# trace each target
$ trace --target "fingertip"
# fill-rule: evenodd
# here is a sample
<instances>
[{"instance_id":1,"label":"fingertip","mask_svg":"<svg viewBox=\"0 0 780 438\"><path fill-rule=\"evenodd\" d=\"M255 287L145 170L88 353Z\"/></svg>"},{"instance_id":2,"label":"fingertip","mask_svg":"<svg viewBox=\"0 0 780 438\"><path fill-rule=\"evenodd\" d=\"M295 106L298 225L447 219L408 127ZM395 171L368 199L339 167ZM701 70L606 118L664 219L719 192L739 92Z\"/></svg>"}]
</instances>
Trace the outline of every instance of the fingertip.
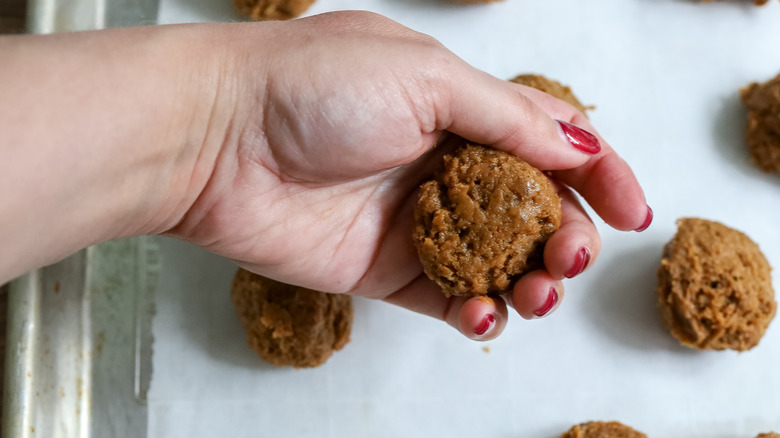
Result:
<instances>
[{"instance_id":1,"label":"fingertip","mask_svg":"<svg viewBox=\"0 0 780 438\"><path fill-rule=\"evenodd\" d=\"M639 232L641 232L647 229L651 225L654 215L652 208L648 205L647 207L647 211L643 223L638 227L634 229L634 231Z\"/></svg>"},{"instance_id":2,"label":"fingertip","mask_svg":"<svg viewBox=\"0 0 780 438\"><path fill-rule=\"evenodd\" d=\"M601 241L598 231L582 207L569 189L564 188L558 192L562 199L562 222L560 227L550 238L545 245L544 252L545 268L554 279L558 280L575 277L589 268L595 261L600 253Z\"/></svg>"},{"instance_id":3,"label":"fingertip","mask_svg":"<svg viewBox=\"0 0 780 438\"><path fill-rule=\"evenodd\" d=\"M490 297L482 296L469 299L464 301L458 313L458 324L455 328L457 329L469 339L480 341L486 341L494 339L502 333L507 321L507 312L506 305L503 300Z\"/></svg>"},{"instance_id":4,"label":"fingertip","mask_svg":"<svg viewBox=\"0 0 780 438\"><path fill-rule=\"evenodd\" d=\"M512 293L514 306L519 315L525 319L538 319L549 315L557 309L563 298L563 285L561 281L554 279L546 270L537 270L527 274L519 279L515 284Z\"/></svg>"}]
</instances>

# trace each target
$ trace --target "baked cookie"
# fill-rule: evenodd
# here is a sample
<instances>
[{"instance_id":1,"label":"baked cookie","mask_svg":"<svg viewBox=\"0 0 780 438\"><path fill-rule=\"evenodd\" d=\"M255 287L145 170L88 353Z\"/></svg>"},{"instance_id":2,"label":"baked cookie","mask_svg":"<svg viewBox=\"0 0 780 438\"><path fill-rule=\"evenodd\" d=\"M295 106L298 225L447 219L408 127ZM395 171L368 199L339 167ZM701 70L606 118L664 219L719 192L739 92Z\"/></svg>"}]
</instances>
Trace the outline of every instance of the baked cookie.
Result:
<instances>
[{"instance_id":1,"label":"baked cookie","mask_svg":"<svg viewBox=\"0 0 780 438\"><path fill-rule=\"evenodd\" d=\"M298 17L308 9L313 4L315 0L234 0L234 5L239 13L254 20L287 20Z\"/></svg>"},{"instance_id":2,"label":"baked cookie","mask_svg":"<svg viewBox=\"0 0 780 438\"><path fill-rule=\"evenodd\" d=\"M445 157L434 179L422 184L415 212L415 224L413 239L426 275L439 285L447 296L456 295L475 296L504 292L522 274L543 266L543 249L547 239L560 227L561 213L561 201L551 183L543 173L515 156L483 146L465 144Z\"/></svg>"},{"instance_id":3,"label":"baked cookie","mask_svg":"<svg viewBox=\"0 0 780 438\"><path fill-rule=\"evenodd\" d=\"M678 232L665 247L658 275L659 282L657 291L663 322L681 344L692 348L715 350L731 349L741 351L750 349L757 345L775 314L776 307L770 274L771 267L757 245L742 233L717 222L693 218L678 219Z\"/></svg>"},{"instance_id":4,"label":"baked cookie","mask_svg":"<svg viewBox=\"0 0 780 438\"><path fill-rule=\"evenodd\" d=\"M648 438L645 434L637 431L628 426L615 421L608 422L592 421L573 426L570 430L559 437L561 438Z\"/></svg>"},{"instance_id":5,"label":"baked cookie","mask_svg":"<svg viewBox=\"0 0 780 438\"><path fill-rule=\"evenodd\" d=\"M748 112L748 118L745 136L746 144L751 155L751 161L763 171L768 172L780 173L780 75L762 84L753 83L740 90L741 99Z\"/></svg>"},{"instance_id":6,"label":"baked cookie","mask_svg":"<svg viewBox=\"0 0 780 438\"><path fill-rule=\"evenodd\" d=\"M324 363L333 352L340 349L349 342L353 316L352 296L337 294L329 294L282 283L239 269L233 280L231 296L236 306L238 317L245 327L249 346L264 360L276 366L315 367Z\"/></svg>"},{"instance_id":7,"label":"baked cookie","mask_svg":"<svg viewBox=\"0 0 780 438\"><path fill-rule=\"evenodd\" d=\"M576 108L585 115L587 110L593 110L592 106L585 107L576 97L573 93L570 87L566 86L555 80L549 79L542 75L530 74L523 74L509 80L511 82L531 87L549 94L570 104Z\"/></svg>"},{"instance_id":8,"label":"baked cookie","mask_svg":"<svg viewBox=\"0 0 780 438\"><path fill-rule=\"evenodd\" d=\"M780 438L780 434L778 434L773 432L769 432L767 433L761 433L755 438Z\"/></svg>"}]
</instances>

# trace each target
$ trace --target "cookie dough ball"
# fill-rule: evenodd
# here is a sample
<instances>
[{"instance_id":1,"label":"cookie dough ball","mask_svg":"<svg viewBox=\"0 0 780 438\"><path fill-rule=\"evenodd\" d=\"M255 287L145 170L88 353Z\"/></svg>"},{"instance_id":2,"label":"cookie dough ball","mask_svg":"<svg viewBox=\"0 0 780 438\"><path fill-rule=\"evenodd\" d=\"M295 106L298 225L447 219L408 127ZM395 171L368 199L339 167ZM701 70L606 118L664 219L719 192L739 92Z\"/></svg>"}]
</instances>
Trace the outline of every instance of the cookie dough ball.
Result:
<instances>
[{"instance_id":1,"label":"cookie dough ball","mask_svg":"<svg viewBox=\"0 0 780 438\"><path fill-rule=\"evenodd\" d=\"M606 422L595 421L593 422L588 422L573 426L570 430L559 437L561 438L647 438L646 434L636 431L630 427L616 421Z\"/></svg>"},{"instance_id":2,"label":"cookie dough ball","mask_svg":"<svg viewBox=\"0 0 780 438\"><path fill-rule=\"evenodd\" d=\"M239 13L254 20L287 20L298 17L308 9L313 4L315 0L234 0L234 4Z\"/></svg>"},{"instance_id":3,"label":"cookie dough ball","mask_svg":"<svg viewBox=\"0 0 780 438\"><path fill-rule=\"evenodd\" d=\"M756 5L763 5L769 2L769 0L753 0L753 3ZM700 1L707 2L711 2L716 0L702 0Z\"/></svg>"},{"instance_id":4,"label":"cookie dough ball","mask_svg":"<svg viewBox=\"0 0 780 438\"><path fill-rule=\"evenodd\" d=\"M549 79L542 75L530 74L521 74L510 80L511 82L531 87L547 93L572 105L584 114L594 107L586 107L579 101L573 93L570 87L566 86L555 80Z\"/></svg>"},{"instance_id":5,"label":"cookie dough ball","mask_svg":"<svg viewBox=\"0 0 780 438\"><path fill-rule=\"evenodd\" d=\"M678 232L665 247L658 275L659 283L657 291L663 322L682 345L703 350L717 350L730 349L741 351L750 349L757 345L775 314L776 307L770 274L771 267L757 245L742 233L717 222L693 218L678 219Z\"/></svg>"},{"instance_id":6,"label":"cookie dough ball","mask_svg":"<svg viewBox=\"0 0 780 438\"><path fill-rule=\"evenodd\" d=\"M748 118L745 136L746 144L751 155L751 161L763 171L768 172L780 173L780 75L763 84L753 83L744 88L740 92L742 101L748 112Z\"/></svg>"},{"instance_id":7,"label":"cookie dough ball","mask_svg":"<svg viewBox=\"0 0 780 438\"><path fill-rule=\"evenodd\" d=\"M543 249L547 239L560 227L561 213L561 201L547 177L537 169L513 155L482 146L467 144L446 157L434 180L423 183L415 211L415 226L413 238L426 275L439 285L447 296L456 295L475 296L504 292L522 274L543 266Z\"/></svg>"},{"instance_id":8,"label":"cookie dough ball","mask_svg":"<svg viewBox=\"0 0 780 438\"><path fill-rule=\"evenodd\" d=\"M349 342L353 316L352 297L347 295L329 294L278 282L252 273L241 268L234 277L231 296L236 306L238 315L246 330L248 343L265 361L277 366L292 366L297 368L314 367L321 365L330 357L333 352L340 349Z\"/></svg>"},{"instance_id":9,"label":"cookie dough ball","mask_svg":"<svg viewBox=\"0 0 780 438\"><path fill-rule=\"evenodd\" d=\"M454 3L467 4L480 4L496 2L504 0L449 0Z\"/></svg>"},{"instance_id":10,"label":"cookie dough ball","mask_svg":"<svg viewBox=\"0 0 780 438\"><path fill-rule=\"evenodd\" d=\"M774 433L775 432L770 432L768 433L762 433L756 436L758 437L755 438L780 438L780 434Z\"/></svg>"}]
</instances>

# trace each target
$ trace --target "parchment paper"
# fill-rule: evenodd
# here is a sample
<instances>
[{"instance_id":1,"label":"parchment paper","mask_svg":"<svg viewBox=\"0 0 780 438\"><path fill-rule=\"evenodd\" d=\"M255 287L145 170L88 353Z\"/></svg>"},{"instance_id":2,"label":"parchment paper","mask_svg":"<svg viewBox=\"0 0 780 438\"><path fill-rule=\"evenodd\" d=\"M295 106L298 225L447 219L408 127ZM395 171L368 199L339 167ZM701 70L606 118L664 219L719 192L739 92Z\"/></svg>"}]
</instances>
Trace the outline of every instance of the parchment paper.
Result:
<instances>
[{"instance_id":1,"label":"parchment paper","mask_svg":"<svg viewBox=\"0 0 780 438\"><path fill-rule=\"evenodd\" d=\"M513 314L503 336L486 344L468 341L444 324L380 302L357 299L352 342L320 368L309 370L278 369L264 364L248 348L228 295L234 268L230 263L179 241L161 240L164 268L155 321L154 375L149 396L149 437L509 437L550 438L585 420L619 420L656 438L751 438L761 431L780 430L780 322L773 323L758 347L749 352L697 352L681 347L661 326L654 291L662 246L673 234L677 217L694 216L714 219L741 230L757 241L773 267L780 266L780 177L764 175L749 165L743 139L745 115L736 90L754 81L765 81L780 72L780 2L758 8L749 3L717 3L665 0L512 0L484 6L460 6L433 0L318 0L307 15L342 9L365 9L384 14L414 29L432 35L468 62L503 79L525 72L539 72L570 85L583 103L598 106L590 115L596 127L633 167L656 214L652 227L643 233L614 231L594 216L603 238L603 251L594 269L567 283L563 305L549 318L527 322ZM162 0L160 22L238 21L229 0Z\"/></svg>"}]
</instances>

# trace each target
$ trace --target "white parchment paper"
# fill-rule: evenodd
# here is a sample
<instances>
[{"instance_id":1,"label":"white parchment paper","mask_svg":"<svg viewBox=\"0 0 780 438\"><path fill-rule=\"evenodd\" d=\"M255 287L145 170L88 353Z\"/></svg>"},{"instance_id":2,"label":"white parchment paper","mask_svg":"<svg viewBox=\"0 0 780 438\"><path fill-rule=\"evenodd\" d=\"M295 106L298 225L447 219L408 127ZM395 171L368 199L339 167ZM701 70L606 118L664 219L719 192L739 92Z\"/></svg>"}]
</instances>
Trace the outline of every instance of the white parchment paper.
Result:
<instances>
[{"instance_id":1,"label":"white parchment paper","mask_svg":"<svg viewBox=\"0 0 780 438\"><path fill-rule=\"evenodd\" d=\"M736 91L752 81L765 81L780 72L780 2L757 8L750 3L702 3L679 0L513 0L482 6L460 6L433 0L318 0L307 15L342 9L370 9L433 36L474 66L505 79L524 72L539 72L570 85L583 103L598 106L589 116L603 135L633 167L656 214L652 227L643 233L615 232L594 216L603 238L603 251L594 269L566 283L566 299L556 313L543 320L525 321L513 314L503 336L485 345L468 341L442 323L382 303L357 299L352 342L320 368L309 370L278 369L264 364L247 348L228 293L235 268L226 261L179 241L161 240L164 268L154 324L154 373L149 398L149 436L154 437L556 437L573 424L588 420L619 420L657 438L752 438L759 432L780 428L780 322L773 323L758 347L749 352L698 352L680 347L660 325L654 290L662 246L673 234L677 217L694 216L714 219L741 230L758 242L773 267L780 267L780 178L762 174L749 165L742 138L745 116ZM162 0L160 22L239 21L229 0ZM774 289L780 289L777 271Z\"/></svg>"}]
</instances>

